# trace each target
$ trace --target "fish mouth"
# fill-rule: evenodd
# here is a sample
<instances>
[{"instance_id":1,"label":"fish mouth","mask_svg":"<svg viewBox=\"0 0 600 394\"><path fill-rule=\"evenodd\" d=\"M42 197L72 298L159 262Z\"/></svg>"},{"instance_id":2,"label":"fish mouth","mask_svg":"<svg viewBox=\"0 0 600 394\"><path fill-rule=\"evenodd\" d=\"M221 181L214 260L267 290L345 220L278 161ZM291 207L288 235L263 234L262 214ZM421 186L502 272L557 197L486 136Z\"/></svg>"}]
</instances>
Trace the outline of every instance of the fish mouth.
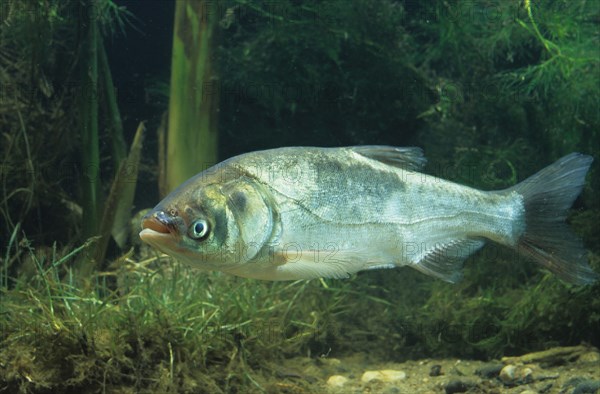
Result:
<instances>
[{"instance_id":1,"label":"fish mouth","mask_svg":"<svg viewBox=\"0 0 600 394\"><path fill-rule=\"evenodd\" d=\"M140 239L144 242L154 246L162 250L162 246L168 243L172 242L172 237L170 233L163 233L153 230L149 228L144 228L139 234Z\"/></svg>"},{"instance_id":2,"label":"fish mouth","mask_svg":"<svg viewBox=\"0 0 600 394\"><path fill-rule=\"evenodd\" d=\"M143 216L141 224L142 229L149 229L162 234L166 234L170 233L174 235L177 235L181 226L184 225L183 220L177 214L168 214L163 210L155 210Z\"/></svg>"},{"instance_id":3,"label":"fish mouth","mask_svg":"<svg viewBox=\"0 0 600 394\"><path fill-rule=\"evenodd\" d=\"M155 211L145 216L142 220L141 224L142 230L139 234L140 238L145 242L156 246L174 243L178 230L176 220L168 216L162 211Z\"/></svg>"},{"instance_id":4,"label":"fish mouth","mask_svg":"<svg viewBox=\"0 0 600 394\"><path fill-rule=\"evenodd\" d=\"M173 236L170 231L168 227L153 219L146 219L142 221L142 230L139 234L140 239L145 242L154 246L163 245L169 243L173 241Z\"/></svg>"},{"instance_id":5,"label":"fish mouth","mask_svg":"<svg viewBox=\"0 0 600 394\"><path fill-rule=\"evenodd\" d=\"M187 250L179 245L175 236L170 233L164 233L156 231L150 228L144 228L139 234L140 239L147 244L148 244L165 254L170 255L176 258L182 254L186 254Z\"/></svg>"},{"instance_id":6,"label":"fish mouth","mask_svg":"<svg viewBox=\"0 0 600 394\"><path fill-rule=\"evenodd\" d=\"M163 234L167 234L171 232L168 223L164 221L153 215L153 216L143 218L141 225L143 230L147 229Z\"/></svg>"},{"instance_id":7,"label":"fish mouth","mask_svg":"<svg viewBox=\"0 0 600 394\"><path fill-rule=\"evenodd\" d=\"M182 256L185 257L190 254L190 251L179 243L178 231L172 226L168 226L153 217L152 217L142 219L142 230L139 234L140 239L144 242L159 250L161 252L174 257L178 258Z\"/></svg>"}]
</instances>

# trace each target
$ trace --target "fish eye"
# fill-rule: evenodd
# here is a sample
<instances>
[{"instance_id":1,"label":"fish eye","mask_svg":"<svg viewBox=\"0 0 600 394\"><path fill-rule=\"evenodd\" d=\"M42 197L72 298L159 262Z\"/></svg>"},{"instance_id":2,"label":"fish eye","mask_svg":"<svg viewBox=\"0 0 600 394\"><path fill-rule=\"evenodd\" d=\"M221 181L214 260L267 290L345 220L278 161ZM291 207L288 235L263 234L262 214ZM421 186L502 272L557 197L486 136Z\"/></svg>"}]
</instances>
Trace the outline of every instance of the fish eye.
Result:
<instances>
[{"instance_id":1,"label":"fish eye","mask_svg":"<svg viewBox=\"0 0 600 394\"><path fill-rule=\"evenodd\" d=\"M208 235L209 231L209 226L206 220L202 219L197 219L199 220L194 221L190 227L189 232L190 237L197 240L200 240L204 238Z\"/></svg>"}]
</instances>

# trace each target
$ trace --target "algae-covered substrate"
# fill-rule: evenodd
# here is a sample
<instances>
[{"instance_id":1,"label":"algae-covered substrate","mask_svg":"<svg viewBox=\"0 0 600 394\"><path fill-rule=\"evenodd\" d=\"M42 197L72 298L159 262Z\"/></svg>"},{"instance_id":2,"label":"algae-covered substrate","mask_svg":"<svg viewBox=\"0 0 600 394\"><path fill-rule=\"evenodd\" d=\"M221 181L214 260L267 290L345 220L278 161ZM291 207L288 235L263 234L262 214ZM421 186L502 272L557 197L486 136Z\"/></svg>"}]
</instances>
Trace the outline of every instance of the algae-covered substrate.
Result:
<instances>
[{"instance_id":1,"label":"algae-covered substrate","mask_svg":"<svg viewBox=\"0 0 600 394\"><path fill-rule=\"evenodd\" d=\"M553 338L539 317L521 321L522 327L501 327L488 322L485 330L464 320L464 310L457 310L453 318L442 324L440 300L442 291L453 291L457 300L445 300L457 309L466 307L459 294L472 286L437 284L438 290L427 290L426 284L438 283L410 270L394 270L391 276L413 282L415 287L398 286L385 289L383 278L364 274L345 280L319 280L271 283L189 269L166 257L130 253L117 260L110 269L85 280L77 277L68 266L74 258L85 258L87 245L63 254L55 250L36 251L23 239L18 247L24 248L33 271L14 280L3 277L1 311L0 392L15 393L312 393L335 392L362 393L442 393L446 392L505 393L576 393L591 392L600 379L600 358L594 346L583 344L552 359L500 359L506 354L523 354L525 349L553 349L552 344L568 343L568 338ZM546 274L536 290L541 297L546 289L562 288L577 300L577 291L593 294L594 288L579 289L565 285ZM409 290L417 301L428 291L433 299L417 308L407 300L390 301ZM467 301L472 309L500 308L498 301L483 298ZM513 380L501 379L501 366L514 365ZM527 298L543 313L544 304ZM556 321L555 328L559 330L565 322ZM521 296L527 297L526 290L520 289ZM539 327L527 326L534 321Z\"/></svg>"}]
</instances>

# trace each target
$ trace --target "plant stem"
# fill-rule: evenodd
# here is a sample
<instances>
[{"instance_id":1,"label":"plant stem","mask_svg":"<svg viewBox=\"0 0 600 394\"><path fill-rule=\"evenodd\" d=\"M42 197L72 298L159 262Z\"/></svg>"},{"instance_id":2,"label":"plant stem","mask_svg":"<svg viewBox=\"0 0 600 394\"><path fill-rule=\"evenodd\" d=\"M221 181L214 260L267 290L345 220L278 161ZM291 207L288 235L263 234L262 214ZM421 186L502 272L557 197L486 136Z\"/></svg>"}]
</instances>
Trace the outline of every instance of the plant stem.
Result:
<instances>
[{"instance_id":1,"label":"plant stem","mask_svg":"<svg viewBox=\"0 0 600 394\"><path fill-rule=\"evenodd\" d=\"M167 190L172 190L187 179L216 162L217 156L217 125L219 96L218 91L218 83L211 59L217 16L217 2L201 0L182 0L176 2L171 75L171 87L168 118L167 163Z\"/></svg>"},{"instance_id":2,"label":"plant stem","mask_svg":"<svg viewBox=\"0 0 600 394\"><path fill-rule=\"evenodd\" d=\"M112 146L112 158L116 171L120 164L126 157L126 145L124 139L123 126L117 102L116 93L114 87L111 73L107 58L106 52L101 34L97 35L98 43L99 67L107 106L109 125L108 130Z\"/></svg>"},{"instance_id":3,"label":"plant stem","mask_svg":"<svg viewBox=\"0 0 600 394\"><path fill-rule=\"evenodd\" d=\"M81 109L80 113L82 154L82 170L83 174L82 185L82 201L83 213L82 236L87 238L97 233L99 225L100 199L100 185L99 170L100 166L98 132L98 56L97 49L98 35L97 18L98 8L95 0L86 0L82 2L83 12L83 18L82 25L84 37L83 45L84 49L80 60L81 82Z\"/></svg>"}]
</instances>

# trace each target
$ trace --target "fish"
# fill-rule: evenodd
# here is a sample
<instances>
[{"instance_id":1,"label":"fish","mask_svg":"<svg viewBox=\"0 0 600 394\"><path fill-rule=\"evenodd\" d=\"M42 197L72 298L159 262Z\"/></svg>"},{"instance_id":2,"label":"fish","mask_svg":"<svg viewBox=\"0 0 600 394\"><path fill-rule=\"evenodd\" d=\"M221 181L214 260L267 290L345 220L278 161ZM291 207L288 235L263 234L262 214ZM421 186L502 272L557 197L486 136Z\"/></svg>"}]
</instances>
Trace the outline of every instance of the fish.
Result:
<instances>
[{"instance_id":1,"label":"fish","mask_svg":"<svg viewBox=\"0 0 600 394\"><path fill-rule=\"evenodd\" d=\"M579 153L571 153L518 184L503 190L483 191L423 173L426 160L421 148L368 145L330 148L316 147L287 147L251 152L230 158L190 178L169 194L143 217L139 236L144 242L184 263L201 270L222 272L246 278L277 281L322 278L343 278L360 271L408 266L452 284L461 279L463 262L490 241L503 245L540 264L566 282L581 285L594 283L599 277L589 265L583 243L565 224L569 209L582 190L593 157Z\"/></svg>"}]
</instances>

